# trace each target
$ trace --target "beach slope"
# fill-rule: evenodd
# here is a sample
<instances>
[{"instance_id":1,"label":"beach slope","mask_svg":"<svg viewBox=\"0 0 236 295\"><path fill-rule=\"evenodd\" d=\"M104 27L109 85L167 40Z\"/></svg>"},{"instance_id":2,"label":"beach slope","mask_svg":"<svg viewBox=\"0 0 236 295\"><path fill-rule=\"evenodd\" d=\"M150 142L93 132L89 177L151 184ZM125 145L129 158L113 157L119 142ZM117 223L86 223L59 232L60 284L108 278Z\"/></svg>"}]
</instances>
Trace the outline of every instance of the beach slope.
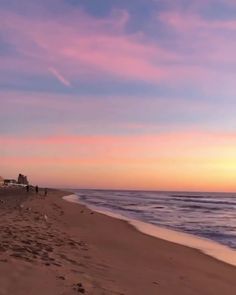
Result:
<instances>
[{"instance_id":1,"label":"beach slope","mask_svg":"<svg viewBox=\"0 0 236 295\"><path fill-rule=\"evenodd\" d=\"M24 295L53 294L58 295L83 294L127 294L200 295L236 295L236 268L205 255L196 250L149 236L139 232L126 222L92 211L81 205L68 202L61 198L68 193L54 190L50 190L45 198L42 191L37 195L33 192L28 194L22 189L0 190L0 295L13 294Z\"/></svg>"}]
</instances>

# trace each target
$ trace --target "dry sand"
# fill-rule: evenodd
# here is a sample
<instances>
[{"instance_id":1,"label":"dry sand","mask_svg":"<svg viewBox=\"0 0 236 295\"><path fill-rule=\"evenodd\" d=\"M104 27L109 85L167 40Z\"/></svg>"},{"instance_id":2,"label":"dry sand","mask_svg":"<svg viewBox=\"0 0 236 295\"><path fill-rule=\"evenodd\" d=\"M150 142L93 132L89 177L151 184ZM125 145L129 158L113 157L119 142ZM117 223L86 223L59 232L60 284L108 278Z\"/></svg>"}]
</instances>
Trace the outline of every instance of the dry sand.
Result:
<instances>
[{"instance_id":1,"label":"dry sand","mask_svg":"<svg viewBox=\"0 0 236 295\"><path fill-rule=\"evenodd\" d=\"M37 195L33 192L28 194L22 189L0 189L0 295L41 295L104 294L135 294L150 295L154 294L167 295L211 295L236 295L236 268L202 254L196 250L148 236L137 231L128 223L91 211L83 206L66 202L60 198L68 193L50 190L46 198L42 194Z\"/></svg>"}]
</instances>

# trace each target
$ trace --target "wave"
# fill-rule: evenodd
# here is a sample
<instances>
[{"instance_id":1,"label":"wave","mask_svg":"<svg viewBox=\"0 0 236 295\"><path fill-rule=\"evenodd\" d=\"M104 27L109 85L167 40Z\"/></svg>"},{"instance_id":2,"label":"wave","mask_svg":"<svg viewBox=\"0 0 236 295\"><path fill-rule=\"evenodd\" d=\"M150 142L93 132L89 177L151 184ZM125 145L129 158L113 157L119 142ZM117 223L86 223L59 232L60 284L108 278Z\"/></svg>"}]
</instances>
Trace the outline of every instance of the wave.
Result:
<instances>
[{"instance_id":1,"label":"wave","mask_svg":"<svg viewBox=\"0 0 236 295\"><path fill-rule=\"evenodd\" d=\"M121 191L81 190L74 190L73 192L79 195L81 201L86 205L98 207L102 210L113 212L126 216L128 218L139 220L147 223L166 227L169 229L178 230L182 232L189 233L205 238L206 237L224 245L236 249L236 231L231 230L236 228L236 208L234 200L236 199L232 194L211 194L200 193L197 195L192 193L154 192ZM231 235L227 235L229 230Z\"/></svg>"},{"instance_id":2,"label":"wave","mask_svg":"<svg viewBox=\"0 0 236 295\"><path fill-rule=\"evenodd\" d=\"M93 206L88 205L81 201L77 195L71 195L63 197L64 200L75 203L82 204L86 206L90 209L99 213L109 216L113 218L119 219L127 222L139 231L145 234L158 238L171 242L179 244L191 248L196 249L207 255L231 265L236 266L236 251L228 247L208 239L204 238L197 237L193 235L177 231L171 230L166 228L151 224L143 222L139 220L129 218L120 214L115 213L111 211L102 210L101 208Z\"/></svg>"}]
</instances>

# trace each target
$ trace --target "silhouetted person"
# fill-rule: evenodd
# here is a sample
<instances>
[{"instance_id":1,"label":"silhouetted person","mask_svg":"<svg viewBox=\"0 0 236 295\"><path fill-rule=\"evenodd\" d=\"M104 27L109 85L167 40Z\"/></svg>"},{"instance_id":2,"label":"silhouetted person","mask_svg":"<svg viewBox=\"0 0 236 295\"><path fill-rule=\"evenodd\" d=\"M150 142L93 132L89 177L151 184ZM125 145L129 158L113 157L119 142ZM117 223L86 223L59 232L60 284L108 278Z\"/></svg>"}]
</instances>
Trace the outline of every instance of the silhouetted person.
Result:
<instances>
[{"instance_id":1,"label":"silhouetted person","mask_svg":"<svg viewBox=\"0 0 236 295\"><path fill-rule=\"evenodd\" d=\"M44 190L44 196L47 196L47 192L48 192L46 187Z\"/></svg>"},{"instance_id":2,"label":"silhouetted person","mask_svg":"<svg viewBox=\"0 0 236 295\"><path fill-rule=\"evenodd\" d=\"M35 190L35 191L38 195L39 190L38 185L36 185Z\"/></svg>"},{"instance_id":3,"label":"silhouetted person","mask_svg":"<svg viewBox=\"0 0 236 295\"><path fill-rule=\"evenodd\" d=\"M26 188L27 194L29 191L29 185L27 185Z\"/></svg>"}]
</instances>

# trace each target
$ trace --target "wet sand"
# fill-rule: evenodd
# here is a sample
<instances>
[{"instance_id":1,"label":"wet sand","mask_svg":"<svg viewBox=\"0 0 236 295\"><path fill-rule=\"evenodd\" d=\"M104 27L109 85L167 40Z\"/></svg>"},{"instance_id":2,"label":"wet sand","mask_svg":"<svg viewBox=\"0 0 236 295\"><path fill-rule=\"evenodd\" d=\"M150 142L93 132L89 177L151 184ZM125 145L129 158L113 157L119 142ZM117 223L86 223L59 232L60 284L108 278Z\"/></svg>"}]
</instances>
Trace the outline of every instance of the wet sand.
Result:
<instances>
[{"instance_id":1,"label":"wet sand","mask_svg":"<svg viewBox=\"0 0 236 295\"><path fill-rule=\"evenodd\" d=\"M109 217L92 211L81 205L70 203L60 198L70 193L53 190L49 190L47 198L43 197L43 192L37 195L33 192L27 194L23 188L18 189L0 189L0 295L13 294L25 295L52 294L59 295L82 294L140 294L187 295L198 294L231 295L236 294L236 268L214 259L190 248L148 236L139 232L126 222Z\"/></svg>"}]
</instances>

